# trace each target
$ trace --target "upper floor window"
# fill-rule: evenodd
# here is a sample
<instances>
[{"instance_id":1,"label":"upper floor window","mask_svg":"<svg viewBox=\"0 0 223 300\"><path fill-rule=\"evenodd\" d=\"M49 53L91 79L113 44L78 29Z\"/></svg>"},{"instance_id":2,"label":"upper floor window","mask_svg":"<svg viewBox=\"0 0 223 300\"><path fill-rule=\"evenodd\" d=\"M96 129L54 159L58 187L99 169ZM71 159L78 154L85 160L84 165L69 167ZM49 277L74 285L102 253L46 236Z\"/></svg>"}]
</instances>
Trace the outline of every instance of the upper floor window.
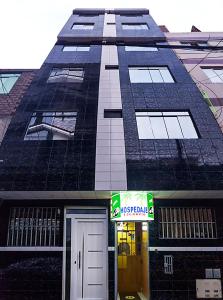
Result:
<instances>
[{"instance_id":1,"label":"upper floor window","mask_svg":"<svg viewBox=\"0 0 223 300\"><path fill-rule=\"evenodd\" d=\"M198 46L205 47L209 46L208 42L206 41L200 41L196 43Z\"/></svg>"},{"instance_id":2,"label":"upper floor window","mask_svg":"<svg viewBox=\"0 0 223 300\"><path fill-rule=\"evenodd\" d=\"M128 14L120 14L120 16L125 17L142 17L143 15L144 14L130 13Z\"/></svg>"},{"instance_id":3,"label":"upper floor window","mask_svg":"<svg viewBox=\"0 0 223 300\"><path fill-rule=\"evenodd\" d=\"M122 23L122 29L127 30L148 30L149 28L147 24L145 23Z\"/></svg>"},{"instance_id":4,"label":"upper floor window","mask_svg":"<svg viewBox=\"0 0 223 300\"><path fill-rule=\"evenodd\" d=\"M32 116L25 136L24 140L67 140L72 138L74 134L76 122L77 112L54 112L35 112Z\"/></svg>"},{"instance_id":5,"label":"upper floor window","mask_svg":"<svg viewBox=\"0 0 223 300\"><path fill-rule=\"evenodd\" d=\"M157 47L143 46L125 46L125 51L129 52L132 51L137 52L135 51L144 52L151 52L158 51Z\"/></svg>"},{"instance_id":6,"label":"upper floor window","mask_svg":"<svg viewBox=\"0 0 223 300\"><path fill-rule=\"evenodd\" d=\"M203 68L203 70L206 75L211 82L216 83L223 83L223 68Z\"/></svg>"},{"instance_id":7,"label":"upper floor window","mask_svg":"<svg viewBox=\"0 0 223 300\"><path fill-rule=\"evenodd\" d=\"M83 81L84 77L84 72L83 68L53 68L51 72L49 77L47 81L48 83L65 82L80 83Z\"/></svg>"},{"instance_id":8,"label":"upper floor window","mask_svg":"<svg viewBox=\"0 0 223 300\"><path fill-rule=\"evenodd\" d=\"M83 30L92 30L94 27L94 23L75 23L77 24L73 24L72 29Z\"/></svg>"},{"instance_id":9,"label":"upper floor window","mask_svg":"<svg viewBox=\"0 0 223 300\"><path fill-rule=\"evenodd\" d=\"M198 138L198 136L190 116L188 112L153 112L149 111L149 112L142 111L140 112L136 112L136 117L137 125L138 129L139 139L189 139Z\"/></svg>"},{"instance_id":10,"label":"upper floor window","mask_svg":"<svg viewBox=\"0 0 223 300\"><path fill-rule=\"evenodd\" d=\"M80 14L77 16L82 17L97 17L100 15L98 14L92 14L88 13L90 14Z\"/></svg>"},{"instance_id":11,"label":"upper floor window","mask_svg":"<svg viewBox=\"0 0 223 300\"><path fill-rule=\"evenodd\" d=\"M216 224L215 211L211 208L176 207L161 207L159 210L159 237L162 239L213 239L217 238L217 228Z\"/></svg>"},{"instance_id":12,"label":"upper floor window","mask_svg":"<svg viewBox=\"0 0 223 300\"><path fill-rule=\"evenodd\" d=\"M90 46L64 46L63 48L63 52L76 52L74 51L81 52L86 52L90 50Z\"/></svg>"},{"instance_id":13,"label":"upper floor window","mask_svg":"<svg viewBox=\"0 0 223 300\"><path fill-rule=\"evenodd\" d=\"M182 50L191 51L197 50L196 49L197 46L202 47L208 47L209 45L207 41L191 41L193 42L185 41L181 41L180 43L185 46L190 46L195 48L193 49L194 48L184 49ZM201 51L204 49L199 49L199 51Z\"/></svg>"},{"instance_id":14,"label":"upper floor window","mask_svg":"<svg viewBox=\"0 0 223 300\"><path fill-rule=\"evenodd\" d=\"M129 74L131 83L172 83L175 81L174 80L168 68L166 67L129 67Z\"/></svg>"},{"instance_id":15,"label":"upper floor window","mask_svg":"<svg viewBox=\"0 0 223 300\"><path fill-rule=\"evenodd\" d=\"M0 73L0 94L8 94L11 90L14 85L20 76L20 74L14 73Z\"/></svg>"}]
</instances>

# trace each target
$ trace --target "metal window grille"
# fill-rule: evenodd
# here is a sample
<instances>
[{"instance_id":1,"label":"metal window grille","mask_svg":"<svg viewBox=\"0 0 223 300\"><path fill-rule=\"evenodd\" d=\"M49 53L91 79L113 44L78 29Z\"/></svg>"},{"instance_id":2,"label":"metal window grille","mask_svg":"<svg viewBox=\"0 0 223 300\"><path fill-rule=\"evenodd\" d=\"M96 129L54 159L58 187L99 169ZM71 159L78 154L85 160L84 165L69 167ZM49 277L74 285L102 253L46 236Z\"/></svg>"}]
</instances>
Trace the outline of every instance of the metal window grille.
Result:
<instances>
[{"instance_id":1,"label":"metal window grille","mask_svg":"<svg viewBox=\"0 0 223 300\"><path fill-rule=\"evenodd\" d=\"M171 255L164 255L164 273L167 274L173 274L173 256Z\"/></svg>"},{"instance_id":2,"label":"metal window grille","mask_svg":"<svg viewBox=\"0 0 223 300\"><path fill-rule=\"evenodd\" d=\"M60 240L60 234L61 218L62 212L60 208L54 207L13 207L10 211L10 216L9 220L7 242L7 246L59 246Z\"/></svg>"},{"instance_id":3,"label":"metal window grille","mask_svg":"<svg viewBox=\"0 0 223 300\"><path fill-rule=\"evenodd\" d=\"M159 237L162 239L217 239L217 231L216 218L214 209L210 208L202 208L166 207L162 207L159 211Z\"/></svg>"}]
</instances>

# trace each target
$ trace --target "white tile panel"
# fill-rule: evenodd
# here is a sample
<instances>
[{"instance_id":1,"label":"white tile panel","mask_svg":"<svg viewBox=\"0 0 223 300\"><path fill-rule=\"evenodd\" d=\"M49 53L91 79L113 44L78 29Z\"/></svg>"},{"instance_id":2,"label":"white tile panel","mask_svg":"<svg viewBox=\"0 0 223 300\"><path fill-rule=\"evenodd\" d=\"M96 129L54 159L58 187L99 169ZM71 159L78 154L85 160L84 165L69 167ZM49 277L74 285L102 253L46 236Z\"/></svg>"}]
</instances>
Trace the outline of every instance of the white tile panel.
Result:
<instances>
[{"instance_id":1,"label":"white tile panel","mask_svg":"<svg viewBox=\"0 0 223 300\"><path fill-rule=\"evenodd\" d=\"M111 172L111 164L109 163L107 164L99 164L97 165L97 169L98 173L101 172Z\"/></svg>"},{"instance_id":2,"label":"white tile panel","mask_svg":"<svg viewBox=\"0 0 223 300\"><path fill-rule=\"evenodd\" d=\"M116 163L124 164L126 162L126 158L125 155L115 155L111 154L111 164Z\"/></svg>"},{"instance_id":3,"label":"white tile panel","mask_svg":"<svg viewBox=\"0 0 223 300\"><path fill-rule=\"evenodd\" d=\"M111 171L114 172L119 172L123 171L126 172L126 166L123 164L116 164L114 163L110 165Z\"/></svg>"},{"instance_id":4,"label":"white tile panel","mask_svg":"<svg viewBox=\"0 0 223 300\"><path fill-rule=\"evenodd\" d=\"M98 181L102 182L106 181L110 181L111 179L111 173L109 172L96 172L95 175L95 180Z\"/></svg>"},{"instance_id":5,"label":"white tile panel","mask_svg":"<svg viewBox=\"0 0 223 300\"><path fill-rule=\"evenodd\" d=\"M123 147L125 151L125 143L123 139L112 139L110 142L111 147Z\"/></svg>"},{"instance_id":6,"label":"white tile panel","mask_svg":"<svg viewBox=\"0 0 223 300\"><path fill-rule=\"evenodd\" d=\"M105 191L103 190L107 191L111 191L111 183L110 181L106 182L101 182L97 180L96 182L95 180L95 189L99 191Z\"/></svg>"},{"instance_id":7,"label":"white tile panel","mask_svg":"<svg viewBox=\"0 0 223 300\"><path fill-rule=\"evenodd\" d=\"M97 139L101 139L106 140L107 139L111 139L111 135L112 134L108 133L97 132Z\"/></svg>"},{"instance_id":8,"label":"white tile panel","mask_svg":"<svg viewBox=\"0 0 223 300\"><path fill-rule=\"evenodd\" d=\"M125 171L115 172L113 171L111 174L111 181L125 181L126 176L126 172Z\"/></svg>"},{"instance_id":9,"label":"white tile panel","mask_svg":"<svg viewBox=\"0 0 223 300\"><path fill-rule=\"evenodd\" d=\"M111 144L111 140L109 139L105 140L107 139L97 139L97 147L108 147L109 145L109 148Z\"/></svg>"},{"instance_id":10,"label":"white tile panel","mask_svg":"<svg viewBox=\"0 0 223 300\"><path fill-rule=\"evenodd\" d=\"M114 189L121 190L127 190L126 164L124 135L123 120L121 119L104 118L104 109L122 109L122 105L120 85L119 70L114 70L105 69L105 65L118 65L118 57L117 46L113 45L106 45L102 47L101 66L99 88L98 111L97 133L96 144L96 154L95 177L95 190L100 191L105 191ZM110 15L105 15L103 36L114 34L113 25L106 24L115 22L115 15L109 14Z\"/></svg>"},{"instance_id":11,"label":"white tile panel","mask_svg":"<svg viewBox=\"0 0 223 300\"><path fill-rule=\"evenodd\" d=\"M125 155L125 148L123 147L111 147L111 153L114 154L120 154Z\"/></svg>"},{"instance_id":12,"label":"white tile panel","mask_svg":"<svg viewBox=\"0 0 223 300\"><path fill-rule=\"evenodd\" d=\"M101 154L101 155L96 153L96 160L97 164L104 163L110 163L111 161L111 155L105 155ZM97 168L96 171L97 173Z\"/></svg>"},{"instance_id":13,"label":"white tile panel","mask_svg":"<svg viewBox=\"0 0 223 300\"><path fill-rule=\"evenodd\" d=\"M122 182L111 182L111 190L122 191L127 190L127 182L126 180Z\"/></svg>"},{"instance_id":14,"label":"white tile panel","mask_svg":"<svg viewBox=\"0 0 223 300\"><path fill-rule=\"evenodd\" d=\"M99 155L104 154L102 155L106 154L104 155L110 155L111 153L111 148L109 147L97 147L97 154Z\"/></svg>"}]
</instances>

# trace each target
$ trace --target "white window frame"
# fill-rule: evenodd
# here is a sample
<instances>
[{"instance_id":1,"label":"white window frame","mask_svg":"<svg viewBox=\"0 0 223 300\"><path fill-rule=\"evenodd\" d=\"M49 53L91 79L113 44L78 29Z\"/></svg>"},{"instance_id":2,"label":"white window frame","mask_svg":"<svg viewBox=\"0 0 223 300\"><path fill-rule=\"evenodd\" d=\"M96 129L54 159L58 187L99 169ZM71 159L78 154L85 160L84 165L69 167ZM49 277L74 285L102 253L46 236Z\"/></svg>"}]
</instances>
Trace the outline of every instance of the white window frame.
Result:
<instances>
[{"instance_id":1,"label":"white window frame","mask_svg":"<svg viewBox=\"0 0 223 300\"><path fill-rule=\"evenodd\" d=\"M72 27L72 30L93 30L94 28L94 23L74 23Z\"/></svg>"},{"instance_id":2,"label":"white window frame","mask_svg":"<svg viewBox=\"0 0 223 300\"><path fill-rule=\"evenodd\" d=\"M142 112L136 111L136 119L138 131L139 139L197 139L198 135L196 129L190 116L189 112L157 112L149 111L151 112L141 111Z\"/></svg>"},{"instance_id":3,"label":"white window frame","mask_svg":"<svg viewBox=\"0 0 223 300\"><path fill-rule=\"evenodd\" d=\"M223 83L223 67L220 68L216 67L209 67L211 68L202 67L202 69L203 71L210 81L210 82L215 83Z\"/></svg>"},{"instance_id":4,"label":"white window frame","mask_svg":"<svg viewBox=\"0 0 223 300\"><path fill-rule=\"evenodd\" d=\"M83 82L84 78L84 69L80 67L76 67L72 68L53 68L47 81L47 83L51 84L53 83L66 82L79 83Z\"/></svg>"},{"instance_id":5,"label":"white window frame","mask_svg":"<svg viewBox=\"0 0 223 300\"><path fill-rule=\"evenodd\" d=\"M149 30L149 27L147 23L122 23L122 29L125 30Z\"/></svg>"},{"instance_id":6,"label":"white window frame","mask_svg":"<svg viewBox=\"0 0 223 300\"><path fill-rule=\"evenodd\" d=\"M132 67L129 67L129 72L130 82L133 83L175 83L174 79L168 67L164 66L156 66L152 67L140 66L136 66Z\"/></svg>"},{"instance_id":7,"label":"white window frame","mask_svg":"<svg viewBox=\"0 0 223 300\"><path fill-rule=\"evenodd\" d=\"M73 45L75 46L68 45L70 46L66 45L68 46L63 46L63 47L62 51L65 52L89 52L90 50L90 46L79 46Z\"/></svg>"},{"instance_id":8,"label":"white window frame","mask_svg":"<svg viewBox=\"0 0 223 300\"><path fill-rule=\"evenodd\" d=\"M24 138L25 141L42 140L62 140L57 136L63 137L63 140L67 140L73 138L76 126L77 112L73 111L48 111L44 112L40 111L38 112L34 112L30 120L26 134ZM65 121L67 126L62 126L64 125L60 123ZM43 131L46 133L42 136Z\"/></svg>"},{"instance_id":9,"label":"white window frame","mask_svg":"<svg viewBox=\"0 0 223 300\"><path fill-rule=\"evenodd\" d=\"M158 50L158 48L157 47L149 46L125 46L125 51L128 52L157 52Z\"/></svg>"}]
</instances>

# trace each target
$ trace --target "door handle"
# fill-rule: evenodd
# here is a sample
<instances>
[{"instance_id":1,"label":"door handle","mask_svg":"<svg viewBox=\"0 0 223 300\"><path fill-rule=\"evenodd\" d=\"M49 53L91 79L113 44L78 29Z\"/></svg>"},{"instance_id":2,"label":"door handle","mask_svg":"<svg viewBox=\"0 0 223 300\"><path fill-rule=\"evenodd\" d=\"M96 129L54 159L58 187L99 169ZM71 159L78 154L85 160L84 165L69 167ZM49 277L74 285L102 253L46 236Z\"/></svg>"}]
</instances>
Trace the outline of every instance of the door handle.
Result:
<instances>
[{"instance_id":1,"label":"door handle","mask_svg":"<svg viewBox=\"0 0 223 300\"><path fill-rule=\"evenodd\" d=\"M78 257L78 266L80 270L81 267L81 252L79 250Z\"/></svg>"}]
</instances>

